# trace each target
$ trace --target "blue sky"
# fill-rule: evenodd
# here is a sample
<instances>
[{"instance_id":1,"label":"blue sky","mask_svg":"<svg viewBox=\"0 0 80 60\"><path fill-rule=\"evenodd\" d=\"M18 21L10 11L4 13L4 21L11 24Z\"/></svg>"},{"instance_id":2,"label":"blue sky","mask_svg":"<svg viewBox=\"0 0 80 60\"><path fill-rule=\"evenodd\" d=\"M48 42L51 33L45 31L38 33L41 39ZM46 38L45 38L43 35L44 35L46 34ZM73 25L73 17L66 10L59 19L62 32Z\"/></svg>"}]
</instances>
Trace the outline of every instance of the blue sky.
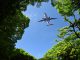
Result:
<instances>
[{"instance_id":1,"label":"blue sky","mask_svg":"<svg viewBox=\"0 0 80 60\"><path fill-rule=\"evenodd\" d=\"M37 6L32 6L30 5L28 6L26 11L25 11L22 13L30 18L30 22L29 27L25 29L24 33L21 40L18 41L16 45L17 48L21 48L25 50L25 51L30 53L32 55L37 58L39 58L43 57L43 56L52 46L56 44L55 40L58 39L57 35L59 34L58 29L67 25L64 21L63 18L62 16L61 18L61 16L54 7L51 6L50 2L46 3L42 3L42 6L39 8L35 7ZM41 20L44 14L44 12L46 12L48 16L58 18L56 20L52 20L51 23L55 25L49 26L45 26L48 25L44 22L40 23L41 22L36 22L40 20Z\"/></svg>"}]
</instances>

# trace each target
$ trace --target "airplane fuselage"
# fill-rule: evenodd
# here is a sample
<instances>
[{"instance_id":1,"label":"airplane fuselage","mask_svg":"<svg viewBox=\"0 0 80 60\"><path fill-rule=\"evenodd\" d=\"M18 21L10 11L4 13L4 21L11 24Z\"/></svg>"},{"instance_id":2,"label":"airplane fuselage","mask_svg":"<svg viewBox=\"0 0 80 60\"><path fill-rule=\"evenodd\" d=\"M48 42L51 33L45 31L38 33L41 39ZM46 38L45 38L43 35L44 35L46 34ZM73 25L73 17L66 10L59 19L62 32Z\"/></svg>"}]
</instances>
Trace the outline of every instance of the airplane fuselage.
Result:
<instances>
[{"instance_id":1,"label":"airplane fuselage","mask_svg":"<svg viewBox=\"0 0 80 60\"><path fill-rule=\"evenodd\" d=\"M45 21L50 21L52 19L49 17L47 17L42 19Z\"/></svg>"}]
</instances>

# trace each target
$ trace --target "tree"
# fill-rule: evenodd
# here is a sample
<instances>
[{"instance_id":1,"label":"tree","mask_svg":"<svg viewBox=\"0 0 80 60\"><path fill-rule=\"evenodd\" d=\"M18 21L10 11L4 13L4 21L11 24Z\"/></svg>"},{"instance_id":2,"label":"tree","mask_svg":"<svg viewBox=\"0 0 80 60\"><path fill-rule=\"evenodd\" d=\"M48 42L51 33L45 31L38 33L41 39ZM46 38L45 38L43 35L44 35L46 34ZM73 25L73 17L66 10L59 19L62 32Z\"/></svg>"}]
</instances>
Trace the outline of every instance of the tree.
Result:
<instances>
[{"instance_id":1,"label":"tree","mask_svg":"<svg viewBox=\"0 0 80 60\"><path fill-rule=\"evenodd\" d=\"M76 27L79 31L80 29L80 25L79 21L80 23L80 18L76 18L77 14L78 16L80 11L80 5L79 7L80 3L79 0L51 0L52 4L52 6L56 7L56 8L61 15L63 16L65 21L69 23L69 27L71 27L71 30L72 28L75 33L75 29ZM73 17L73 20L70 20L69 17ZM77 10L78 14L76 12Z\"/></svg>"},{"instance_id":2,"label":"tree","mask_svg":"<svg viewBox=\"0 0 80 60\"><path fill-rule=\"evenodd\" d=\"M65 21L69 23L69 31L67 31L72 33L73 32L78 36L76 37L80 38L79 34L76 32L79 32L80 30L80 18L76 18L76 16L80 14L80 6L79 6L80 4L79 0L75 1L77 0L51 0L52 4L52 6L56 7L56 8L61 15L63 16ZM73 20L69 19L69 17L73 17ZM78 14L76 12L77 10Z\"/></svg>"},{"instance_id":3,"label":"tree","mask_svg":"<svg viewBox=\"0 0 80 60\"><path fill-rule=\"evenodd\" d=\"M14 49L14 53L12 55L10 60L36 60L36 58L35 58L28 53L21 49Z\"/></svg>"},{"instance_id":4,"label":"tree","mask_svg":"<svg viewBox=\"0 0 80 60\"><path fill-rule=\"evenodd\" d=\"M0 0L0 59L3 60L10 60L12 54L13 54L15 47L15 42L16 44L17 40L20 40L24 32L24 29L29 26L29 23L30 19L22 14L22 11L26 10L26 9L29 4L38 3L45 2L49 0ZM24 56L22 53L21 56Z\"/></svg>"},{"instance_id":5,"label":"tree","mask_svg":"<svg viewBox=\"0 0 80 60\"><path fill-rule=\"evenodd\" d=\"M73 15L75 11L79 11L80 13L80 5L79 7L80 3L79 1L80 1L80 0L55 0L51 0L53 6L55 6L60 14L64 16L66 15L67 16L72 16Z\"/></svg>"},{"instance_id":6,"label":"tree","mask_svg":"<svg viewBox=\"0 0 80 60\"><path fill-rule=\"evenodd\" d=\"M14 16L9 16L5 18L7 19L5 19L0 22L0 47L1 45L0 49L1 47L0 52L0 56L1 58L0 59L3 59L5 56L8 58L9 56L13 50L15 46L15 42L16 44L17 40L20 40L24 32L24 29L29 26L29 18L24 16L22 13L16 12L18 13ZM22 25L23 23L24 25L25 26ZM4 52L5 54L5 55L3 54ZM10 52L10 53L9 54L9 52ZM7 56L8 56L8 57L7 57ZM6 59L6 60L7 60L7 59Z\"/></svg>"},{"instance_id":7,"label":"tree","mask_svg":"<svg viewBox=\"0 0 80 60\"><path fill-rule=\"evenodd\" d=\"M16 10L22 11L27 9L27 6L30 4L35 5L37 2L37 4L41 4L41 2L47 2L49 0L5 0L7 1L3 0L0 0L0 20L2 20L8 16L11 15L15 16L14 15L16 14Z\"/></svg>"},{"instance_id":8,"label":"tree","mask_svg":"<svg viewBox=\"0 0 80 60\"><path fill-rule=\"evenodd\" d=\"M79 38L74 41L74 40L77 36L75 34L71 34L73 35L67 37L63 40L57 43L58 44L54 46L49 50L48 51L44 56L43 58L50 58L47 60L76 60L80 59L79 56L80 58L80 39ZM75 37L74 38L74 36L75 36Z\"/></svg>"}]
</instances>

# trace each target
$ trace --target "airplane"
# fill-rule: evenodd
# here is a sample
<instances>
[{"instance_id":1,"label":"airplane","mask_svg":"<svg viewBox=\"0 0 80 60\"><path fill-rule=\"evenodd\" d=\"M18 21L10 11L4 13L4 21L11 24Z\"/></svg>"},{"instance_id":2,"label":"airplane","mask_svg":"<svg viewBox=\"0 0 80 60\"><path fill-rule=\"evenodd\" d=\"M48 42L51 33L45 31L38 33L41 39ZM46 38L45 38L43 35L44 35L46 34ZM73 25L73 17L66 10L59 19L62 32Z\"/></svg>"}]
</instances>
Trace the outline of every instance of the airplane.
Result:
<instances>
[{"instance_id":1,"label":"airplane","mask_svg":"<svg viewBox=\"0 0 80 60\"><path fill-rule=\"evenodd\" d=\"M56 19L58 18L54 18L48 17L46 13L44 13L44 18L41 18L43 19L37 22L44 22L42 21L47 22L48 25L46 26L54 25L50 23L51 20Z\"/></svg>"}]
</instances>

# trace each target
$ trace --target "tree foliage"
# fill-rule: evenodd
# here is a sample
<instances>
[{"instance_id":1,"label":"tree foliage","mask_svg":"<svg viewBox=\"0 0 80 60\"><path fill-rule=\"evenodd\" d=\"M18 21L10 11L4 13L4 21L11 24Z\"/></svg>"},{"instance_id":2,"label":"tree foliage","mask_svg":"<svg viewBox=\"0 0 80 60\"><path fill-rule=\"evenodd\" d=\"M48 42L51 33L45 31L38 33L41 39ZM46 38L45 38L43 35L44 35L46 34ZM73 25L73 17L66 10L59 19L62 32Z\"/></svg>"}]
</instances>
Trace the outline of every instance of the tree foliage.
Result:
<instances>
[{"instance_id":1,"label":"tree foliage","mask_svg":"<svg viewBox=\"0 0 80 60\"><path fill-rule=\"evenodd\" d=\"M62 35L68 32L72 34L74 32L77 36L79 39L80 37L77 32L79 32L80 30L80 18L76 18L77 15L79 15L80 9L80 0L51 0L53 6L56 7L56 8L60 14L64 17L65 22L68 22L69 23L67 31L64 31ZM70 17L73 17L73 20L70 19ZM78 12L78 13L77 14L77 12ZM66 29L65 28L65 30L66 30Z\"/></svg>"},{"instance_id":2,"label":"tree foliage","mask_svg":"<svg viewBox=\"0 0 80 60\"><path fill-rule=\"evenodd\" d=\"M14 53L12 55L10 60L36 60L36 58L32 56L28 53L21 49L14 49Z\"/></svg>"},{"instance_id":3,"label":"tree foliage","mask_svg":"<svg viewBox=\"0 0 80 60\"><path fill-rule=\"evenodd\" d=\"M77 37L74 38L75 35L76 37L75 33L74 35L66 37L65 39L57 43L58 44L54 46L49 50L48 51L44 56L44 58L48 58L48 60L75 60L76 58L76 60L80 59L80 38L74 39Z\"/></svg>"},{"instance_id":4,"label":"tree foliage","mask_svg":"<svg viewBox=\"0 0 80 60\"><path fill-rule=\"evenodd\" d=\"M16 10L22 11L27 9L27 5L31 4L34 5L37 4L35 3L41 4L41 2L47 2L49 0L5 0L7 1L3 0L0 0L0 20L4 19L6 16L12 15L16 14Z\"/></svg>"},{"instance_id":5,"label":"tree foliage","mask_svg":"<svg viewBox=\"0 0 80 60\"><path fill-rule=\"evenodd\" d=\"M7 58L9 58L10 53L11 54L11 52L12 52L15 46L15 44L17 42L17 40L20 40L24 32L24 29L29 26L29 18L24 16L21 12L17 11L17 13L13 16L10 15L10 16L8 16L2 20L1 20L1 22L0 22L0 47L1 49L0 49L0 56L1 58L0 59L3 59L4 58L5 60L7 60ZM6 56L7 58L5 58ZM2 54L5 53L5 54ZM8 56L8 57L7 57Z\"/></svg>"},{"instance_id":6,"label":"tree foliage","mask_svg":"<svg viewBox=\"0 0 80 60\"><path fill-rule=\"evenodd\" d=\"M17 43L17 40L20 40L24 32L24 29L29 26L29 23L30 19L22 14L22 11L26 10L28 5L30 4L34 5L32 4L36 5L34 4L39 3L41 4L41 2L46 2L49 0L0 0L0 59L3 60L10 60L12 56L11 56L14 52L15 47L15 43ZM26 55L23 54L23 53L21 53L19 55L21 54L22 57L23 55L24 59ZM32 56L31 57L33 60ZM20 59L20 56L19 57ZM29 57L30 59L30 56Z\"/></svg>"},{"instance_id":7,"label":"tree foliage","mask_svg":"<svg viewBox=\"0 0 80 60\"><path fill-rule=\"evenodd\" d=\"M80 0L51 0L53 6L55 6L60 14L64 16L66 15L67 16L72 16L73 15L75 11L79 11L80 13Z\"/></svg>"}]
</instances>

